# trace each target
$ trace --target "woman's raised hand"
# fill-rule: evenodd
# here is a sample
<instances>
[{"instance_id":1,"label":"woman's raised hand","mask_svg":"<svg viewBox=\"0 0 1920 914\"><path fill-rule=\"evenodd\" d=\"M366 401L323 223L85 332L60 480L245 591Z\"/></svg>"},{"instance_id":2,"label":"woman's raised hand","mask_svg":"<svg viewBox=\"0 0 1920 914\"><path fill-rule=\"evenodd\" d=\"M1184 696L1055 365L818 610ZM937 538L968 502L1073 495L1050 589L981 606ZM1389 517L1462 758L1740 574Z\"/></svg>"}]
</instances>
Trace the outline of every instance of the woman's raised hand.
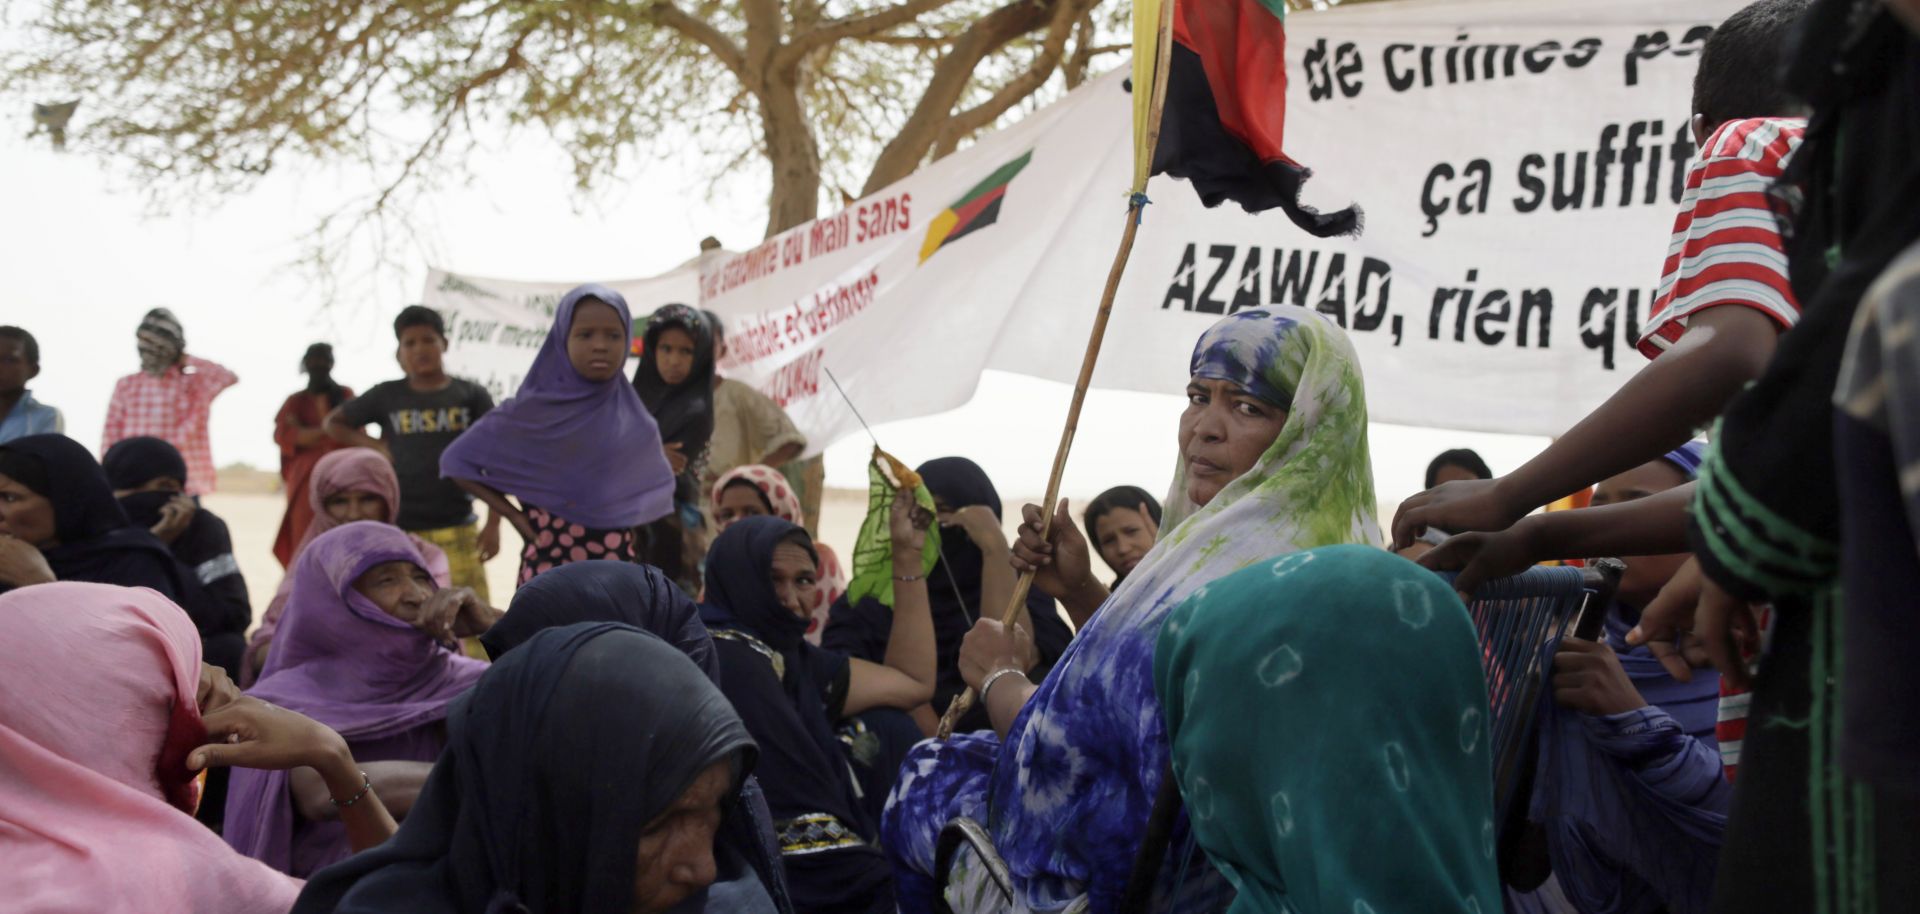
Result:
<instances>
[{"instance_id":1,"label":"woman's raised hand","mask_svg":"<svg viewBox=\"0 0 1920 914\"><path fill-rule=\"evenodd\" d=\"M971 505L938 515L938 520L944 526L957 528L963 531L976 546L989 555L1005 555L1010 547L999 519L988 506L980 505Z\"/></svg>"},{"instance_id":2,"label":"woman's raised hand","mask_svg":"<svg viewBox=\"0 0 1920 914\"><path fill-rule=\"evenodd\" d=\"M150 530L151 534L166 544L171 545L188 529L197 510L197 505L191 498L183 494L179 494L168 500L162 507L159 521Z\"/></svg>"},{"instance_id":3,"label":"woman's raised hand","mask_svg":"<svg viewBox=\"0 0 1920 914\"><path fill-rule=\"evenodd\" d=\"M1073 593L1099 584L1093 577L1088 543L1074 524L1068 512L1068 500L1063 498L1058 504L1051 529L1042 537L1044 518L1040 506L1029 504L1022 507L1023 522L1018 529L1018 538L1012 549L1012 567L1019 573L1034 572L1034 585L1049 596L1063 600Z\"/></svg>"},{"instance_id":4,"label":"woman's raised hand","mask_svg":"<svg viewBox=\"0 0 1920 914\"><path fill-rule=\"evenodd\" d=\"M896 491L891 504L889 516L889 535L895 550L894 557L897 564L911 554L913 564L917 566L920 560L918 554L925 544L926 532L934 519L933 513L916 504L909 491Z\"/></svg>"},{"instance_id":5,"label":"woman's raised hand","mask_svg":"<svg viewBox=\"0 0 1920 914\"><path fill-rule=\"evenodd\" d=\"M251 696L242 695L204 716L209 742L189 753L188 768L198 771L213 766L232 766L272 770L284 770L302 766L320 768L343 757L351 764L351 758L344 739L324 725L296 712L278 707Z\"/></svg>"},{"instance_id":6,"label":"woman's raised hand","mask_svg":"<svg viewBox=\"0 0 1920 914\"><path fill-rule=\"evenodd\" d=\"M475 637L486 632L500 614L480 600L471 589L463 587L451 587L438 590L427 600L418 619L413 620L414 626L442 643L453 644L461 637Z\"/></svg>"}]
</instances>

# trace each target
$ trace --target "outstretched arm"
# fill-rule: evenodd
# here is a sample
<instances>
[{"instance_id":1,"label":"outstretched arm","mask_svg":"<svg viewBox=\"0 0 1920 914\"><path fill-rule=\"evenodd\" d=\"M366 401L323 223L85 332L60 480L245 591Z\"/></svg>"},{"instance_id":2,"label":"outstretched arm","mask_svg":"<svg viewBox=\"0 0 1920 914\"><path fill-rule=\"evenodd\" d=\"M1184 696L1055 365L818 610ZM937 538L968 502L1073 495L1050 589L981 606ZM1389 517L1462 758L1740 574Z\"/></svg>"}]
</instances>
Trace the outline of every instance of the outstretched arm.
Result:
<instances>
[{"instance_id":1,"label":"outstretched arm","mask_svg":"<svg viewBox=\"0 0 1920 914\"><path fill-rule=\"evenodd\" d=\"M1777 341L1778 330L1771 317L1752 308L1729 305L1711 308L1695 315L1677 344L1630 378L1619 391L1535 458L1503 478L1448 483L1406 499L1392 522L1394 548L1405 548L1431 525L1451 533L1504 530L1532 510L1603 479L1648 462L1682 444L1723 409L1730 399L1765 368Z\"/></svg>"},{"instance_id":2,"label":"outstretched arm","mask_svg":"<svg viewBox=\"0 0 1920 914\"><path fill-rule=\"evenodd\" d=\"M1497 533L1465 533L1454 536L1418 558L1419 563L1434 570L1459 570L1455 589L1470 594L1486 581L1519 573L1544 560L1625 555L1656 555L1688 551L1687 518L1695 484L1689 483L1651 496L1617 504L1532 515Z\"/></svg>"}]
</instances>

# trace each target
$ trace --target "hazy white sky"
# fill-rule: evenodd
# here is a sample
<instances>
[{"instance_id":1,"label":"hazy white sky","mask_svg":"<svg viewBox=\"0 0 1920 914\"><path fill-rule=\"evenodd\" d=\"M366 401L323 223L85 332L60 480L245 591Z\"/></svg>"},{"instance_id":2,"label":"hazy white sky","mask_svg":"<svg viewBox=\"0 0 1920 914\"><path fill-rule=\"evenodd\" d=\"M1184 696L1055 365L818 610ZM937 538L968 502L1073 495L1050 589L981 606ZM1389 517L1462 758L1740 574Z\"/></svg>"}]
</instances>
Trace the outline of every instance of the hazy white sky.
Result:
<instances>
[{"instance_id":1,"label":"hazy white sky","mask_svg":"<svg viewBox=\"0 0 1920 914\"><path fill-rule=\"evenodd\" d=\"M26 326L41 343L43 374L32 386L37 397L64 410L69 434L96 449L113 380L137 368L133 331L144 311L159 304L172 308L184 324L189 351L226 364L243 379L215 405L211 431L216 462L278 466L271 421L284 396L303 385L297 362L307 343L326 340L336 345L338 380L360 389L397 375L389 320L398 307L418 299L428 265L491 277L568 282L643 277L665 271L696 253L698 239L712 234L736 250L758 241L764 224L764 182L749 174L708 197L698 166L668 157L654 161L627 182L579 197L564 159L547 139L528 135L479 154L471 183L431 195L413 214L424 238L391 249L402 268L378 284L354 283L357 293L330 312L320 309L321 294L292 266L319 217L372 186L366 173L313 170L275 174L245 195L154 211L138 189L85 151L57 156L43 137L28 141L25 105L0 115L0 322ZM989 372L972 403L949 414L883 425L876 430L889 450L911 463L955 452L978 460L1008 497L1042 492L1070 391L1065 385ZM1082 497L1123 481L1162 492L1172 477L1173 429L1184 379L1174 378L1163 395L1095 391L1083 417L1064 491ZM1497 472L1509 471L1544 445L1544 439L1374 425L1372 449L1379 495L1389 505L1418 489L1426 462L1441 449L1465 446L1478 448ZM862 487L868 441L852 438L828 450L828 484Z\"/></svg>"}]
</instances>

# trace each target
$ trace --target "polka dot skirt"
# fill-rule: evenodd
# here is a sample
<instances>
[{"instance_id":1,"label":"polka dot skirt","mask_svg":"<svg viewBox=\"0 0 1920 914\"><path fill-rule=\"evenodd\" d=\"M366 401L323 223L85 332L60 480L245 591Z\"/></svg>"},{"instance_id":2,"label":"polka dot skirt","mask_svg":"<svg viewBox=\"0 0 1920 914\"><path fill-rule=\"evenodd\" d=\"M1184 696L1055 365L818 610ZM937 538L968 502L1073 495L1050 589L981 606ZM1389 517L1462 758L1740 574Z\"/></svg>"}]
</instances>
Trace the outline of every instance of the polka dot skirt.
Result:
<instances>
[{"instance_id":1,"label":"polka dot skirt","mask_svg":"<svg viewBox=\"0 0 1920 914\"><path fill-rule=\"evenodd\" d=\"M535 539L523 548L518 583L524 585L536 575L567 563L594 560L634 561L634 536L631 530L603 530L588 528L533 506L527 506L526 515L536 534Z\"/></svg>"}]
</instances>

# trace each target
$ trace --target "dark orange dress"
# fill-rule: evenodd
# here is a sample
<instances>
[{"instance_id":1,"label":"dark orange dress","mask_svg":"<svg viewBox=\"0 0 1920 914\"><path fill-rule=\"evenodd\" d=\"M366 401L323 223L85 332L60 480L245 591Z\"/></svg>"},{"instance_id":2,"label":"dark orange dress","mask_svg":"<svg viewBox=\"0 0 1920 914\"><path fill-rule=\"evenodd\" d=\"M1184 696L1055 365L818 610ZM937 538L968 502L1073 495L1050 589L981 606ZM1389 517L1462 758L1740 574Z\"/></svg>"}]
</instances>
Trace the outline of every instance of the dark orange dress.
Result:
<instances>
[{"instance_id":1,"label":"dark orange dress","mask_svg":"<svg viewBox=\"0 0 1920 914\"><path fill-rule=\"evenodd\" d=\"M281 473L287 498L287 508L273 547L274 554L284 568L290 564L295 549L313 518L313 510L309 501L309 481L314 466L325 454L344 446L330 437L323 438L319 443L304 447L298 445L298 429L303 428L318 428L332 407L326 395L302 391L289 396L276 415L274 438L281 450ZM353 389L342 386L343 402L354 397Z\"/></svg>"}]
</instances>

